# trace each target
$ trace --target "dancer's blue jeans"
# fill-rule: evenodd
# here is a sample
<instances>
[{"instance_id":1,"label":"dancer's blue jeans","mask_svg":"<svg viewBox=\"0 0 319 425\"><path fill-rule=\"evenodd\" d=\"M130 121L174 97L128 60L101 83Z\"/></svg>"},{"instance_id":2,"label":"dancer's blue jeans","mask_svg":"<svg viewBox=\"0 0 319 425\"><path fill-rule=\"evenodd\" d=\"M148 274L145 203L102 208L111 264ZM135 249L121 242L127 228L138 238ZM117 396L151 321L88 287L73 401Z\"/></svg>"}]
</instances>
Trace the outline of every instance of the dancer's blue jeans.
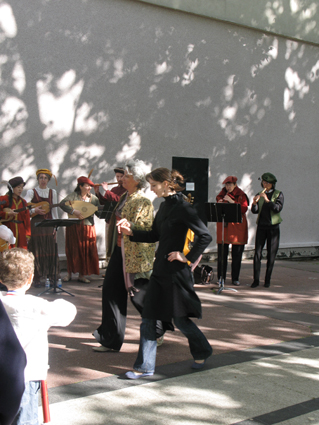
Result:
<instances>
[{"instance_id":1,"label":"dancer's blue jeans","mask_svg":"<svg viewBox=\"0 0 319 425\"><path fill-rule=\"evenodd\" d=\"M134 370L141 372L154 372L155 370L157 345L156 334L156 320L143 318L140 328L140 343L138 355L134 365ZM195 360L203 360L208 358L212 353L212 349L205 336L195 324L187 317L176 317L173 319L177 328L185 335L188 340L191 354Z\"/></svg>"}]
</instances>

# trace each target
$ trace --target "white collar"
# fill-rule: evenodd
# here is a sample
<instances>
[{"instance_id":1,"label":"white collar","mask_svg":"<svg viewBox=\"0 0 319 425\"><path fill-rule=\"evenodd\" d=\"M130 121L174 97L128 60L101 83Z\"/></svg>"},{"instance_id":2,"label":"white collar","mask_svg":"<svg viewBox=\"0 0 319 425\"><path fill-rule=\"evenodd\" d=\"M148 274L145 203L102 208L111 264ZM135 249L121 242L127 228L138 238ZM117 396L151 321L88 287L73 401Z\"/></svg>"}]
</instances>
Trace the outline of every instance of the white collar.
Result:
<instances>
[{"instance_id":1,"label":"white collar","mask_svg":"<svg viewBox=\"0 0 319 425\"><path fill-rule=\"evenodd\" d=\"M49 191L50 189L48 187L45 189L43 189L38 186L35 189L40 196L43 197L48 197Z\"/></svg>"}]
</instances>

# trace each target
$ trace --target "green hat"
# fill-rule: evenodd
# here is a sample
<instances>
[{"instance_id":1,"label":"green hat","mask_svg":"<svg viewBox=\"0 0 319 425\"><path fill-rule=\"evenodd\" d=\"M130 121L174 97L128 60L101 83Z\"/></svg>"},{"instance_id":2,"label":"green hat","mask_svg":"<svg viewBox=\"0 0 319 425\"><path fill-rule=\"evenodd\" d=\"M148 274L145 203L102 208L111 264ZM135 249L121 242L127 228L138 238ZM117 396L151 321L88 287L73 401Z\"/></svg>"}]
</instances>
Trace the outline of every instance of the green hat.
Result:
<instances>
[{"instance_id":1,"label":"green hat","mask_svg":"<svg viewBox=\"0 0 319 425\"><path fill-rule=\"evenodd\" d=\"M276 177L272 174L268 172L266 173L264 173L261 177L261 179L269 183L274 184L278 181L277 180Z\"/></svg>"}]
</instances>

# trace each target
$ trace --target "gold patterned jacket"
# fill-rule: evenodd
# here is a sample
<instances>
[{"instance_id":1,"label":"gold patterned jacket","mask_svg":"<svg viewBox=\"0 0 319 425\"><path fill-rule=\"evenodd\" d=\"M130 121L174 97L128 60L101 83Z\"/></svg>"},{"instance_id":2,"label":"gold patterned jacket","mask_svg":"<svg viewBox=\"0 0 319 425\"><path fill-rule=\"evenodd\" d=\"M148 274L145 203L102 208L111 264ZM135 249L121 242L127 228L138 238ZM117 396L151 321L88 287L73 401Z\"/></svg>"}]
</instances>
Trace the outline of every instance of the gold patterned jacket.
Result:
<instances>
[{"instance_id":1,"label":"gold patterned jacket","mask_svg":"<svg viewBox=\"0 0 319 425\"><path fill-rule=\"evenodd\" d=\"M152 203L141 190L139 190L128 196L122 211L121 218L125 218L132 223L132 229L141 230L151 230L153 219L153 207ZM141 243L131 242L128 236L123 235L124 239L125 265L127 273L141 273L150 271L153 267L155 252L155 244ZM115 211L126 195L126 193L121 196L121 197L119 202L115 208L109 224L109 232L108 255L110 255L113 251L117 237L115 222L116 224Z\"/></svg>"}]
</instances>

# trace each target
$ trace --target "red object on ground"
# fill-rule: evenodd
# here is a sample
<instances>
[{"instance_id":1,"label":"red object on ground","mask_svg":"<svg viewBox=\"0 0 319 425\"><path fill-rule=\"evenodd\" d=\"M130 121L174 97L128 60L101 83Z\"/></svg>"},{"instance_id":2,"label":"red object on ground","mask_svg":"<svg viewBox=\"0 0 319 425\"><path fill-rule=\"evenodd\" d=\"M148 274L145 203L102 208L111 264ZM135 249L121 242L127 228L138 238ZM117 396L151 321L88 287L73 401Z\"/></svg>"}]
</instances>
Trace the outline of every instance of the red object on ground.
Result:
<instances>
[{"instance_id":1,"label":"red object on ground","mask_svg":"<svg viewBox=\"0 0 319 425\"><path fill-rule=\"evenodd\" d=\"M49 402L48 395L47 382L46 380L42 380L41 383L41 395L42 401L43 419L43 423L50 423L50 419Z\"/></svg>"}]
</instances>

